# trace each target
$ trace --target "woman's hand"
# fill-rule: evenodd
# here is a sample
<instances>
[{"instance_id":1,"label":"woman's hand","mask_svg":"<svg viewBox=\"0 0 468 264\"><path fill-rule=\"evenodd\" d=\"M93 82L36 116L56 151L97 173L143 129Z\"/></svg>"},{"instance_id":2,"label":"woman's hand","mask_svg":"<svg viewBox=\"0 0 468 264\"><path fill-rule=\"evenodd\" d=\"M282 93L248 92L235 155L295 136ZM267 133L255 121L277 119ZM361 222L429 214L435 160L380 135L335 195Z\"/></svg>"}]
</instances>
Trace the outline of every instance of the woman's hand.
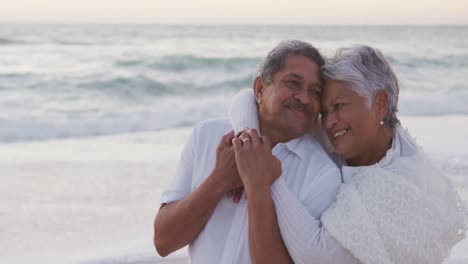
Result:
<instances>
[{"instance_id":1,"label":"woman's hand","mask_svg":"<svg viewBox=\"0 0 468 264\"><path fill-rule=\"evenodd\" d=\"M282 172L281 166L281 162L272 154L270 141L265 137L260 137L256 129L248 129L241 133L239 137L232 140L234 146L236 162L240 177L243 183L247 194L251 191L261 188L269 188L274 181L281 176Z\"/></svg>"}]
</instances>

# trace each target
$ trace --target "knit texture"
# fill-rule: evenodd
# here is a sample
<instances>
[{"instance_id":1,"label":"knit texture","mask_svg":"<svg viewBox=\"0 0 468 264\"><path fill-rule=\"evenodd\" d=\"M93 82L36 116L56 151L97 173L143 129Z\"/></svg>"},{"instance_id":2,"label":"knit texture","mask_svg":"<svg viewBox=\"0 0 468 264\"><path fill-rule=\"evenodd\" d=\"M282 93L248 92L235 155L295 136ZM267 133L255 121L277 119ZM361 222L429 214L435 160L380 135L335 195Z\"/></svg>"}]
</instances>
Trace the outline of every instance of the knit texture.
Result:
<instances>
[{"instance_id":1,"label":"knit texture","mask_svg":"<svg viewBox=\"0 0 468 264\"><path fill-rule=\"evenodd\" d=\"M315 219L288 188L286 184L281 177L272 184L272 197L274 201L278 222L283 240L295 264L356 264L361 263L323 228L319 220Z\"/></svg>"},{"instance_id":2,"label":"knit texture","mask_svg":"<svg viewBox=\"0 0 468 264\"><path fill-rule=\"evenodd\" d=\"M240 132L247 128L251 128L259 130L258 112L257 105L255 98L254 93L252 89L247 89L240 92L233 98L229 112L230 119L232 127L236 135Z\"/></svg>"},{"instance_id":3,"label":"knit texture","mask_svg":"<svg viewBox=\"0 0 468 264\"><path fill-rule=\"evenodd\" d=\"M325 211L321 218L323 225L331 235L364 264L389 263L442 263L449 255L452 247L458 242L464 238L466 230L464 215L457 204L457 194L440 174L426 175L430 179L436 177L440 185L432 187L440 188L437 193L430 193L405 177L381 168L369 168L355 176L349 183L342 185L335 204Z\"/></svg>"}]
</instances>

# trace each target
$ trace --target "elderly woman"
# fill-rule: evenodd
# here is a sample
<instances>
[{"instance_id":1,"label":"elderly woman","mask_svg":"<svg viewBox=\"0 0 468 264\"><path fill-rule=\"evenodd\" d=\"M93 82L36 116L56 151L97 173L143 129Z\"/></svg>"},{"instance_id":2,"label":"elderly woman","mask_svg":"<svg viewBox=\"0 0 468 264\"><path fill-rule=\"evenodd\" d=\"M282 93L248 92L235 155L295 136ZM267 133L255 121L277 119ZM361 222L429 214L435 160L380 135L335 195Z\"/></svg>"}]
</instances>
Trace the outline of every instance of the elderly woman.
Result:
<instances>
[{"instance_id":1,"label":"elderly woman","mask_svg":"<svg viewBox=\"0 0 468 264\"><path fill-rule=\"evenodd\" d=\"M343 183L334 204L323 213L320 221L312 216L280 180L281 171L278 167L261 161L272 161L272 154L264 148L243 147L240 140L235 140L237 166L243 179L250 177L266 177L264 183L272 185L271 191L281 235L291 257L295 263L440 263L449 256L451 248L466 235L466 219L458 195L447 180L431 163L406 130L402 128L396 115L399 89L397 79L389 63L379 50L366 46L359 46L339 50L322 69L322 76L325 81L321 104L321 124L330 142L322 141L325 147L331 142L334 152L330 154L341 167ZM247 120L255 119L257 109L253 92L242 91L234 100L231 118L235 129L239 131L248 128L259 129L257 121L238 120L240 116L248 116ZM249 137L252 141L259 140L255 130L249 129L240 136ZM248 168L253 162L258 168Z\"/></svg>"}]
</instances>

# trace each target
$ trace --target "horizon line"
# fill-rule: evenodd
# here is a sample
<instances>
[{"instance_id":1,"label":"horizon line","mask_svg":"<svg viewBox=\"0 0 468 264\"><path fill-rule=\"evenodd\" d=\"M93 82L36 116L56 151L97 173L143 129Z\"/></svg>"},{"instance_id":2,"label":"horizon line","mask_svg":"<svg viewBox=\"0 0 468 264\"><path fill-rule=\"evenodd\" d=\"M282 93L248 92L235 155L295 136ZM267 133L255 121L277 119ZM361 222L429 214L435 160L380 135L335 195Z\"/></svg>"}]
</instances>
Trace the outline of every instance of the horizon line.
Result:
<instances>
[{"instance_id":1,"label":"horizon line","mask_svg":"<svg viewBox=\"0 0 468 264\"><path fill-rule=\"evenodd\" d=\"M176 23L146 22L132 22L128 21L120 22L108 22L86 21L0 21L0 25L12 24L29 25L33 24L38 25L143 25L166 26L325 26L337 26L344 27L348 26L385 27L399 27L412 26L416 27L451 26L468 26L468 23L400 23L402 24L394 23L390 24L390 23L340 23Z\"/></svg>"}]
</instances>

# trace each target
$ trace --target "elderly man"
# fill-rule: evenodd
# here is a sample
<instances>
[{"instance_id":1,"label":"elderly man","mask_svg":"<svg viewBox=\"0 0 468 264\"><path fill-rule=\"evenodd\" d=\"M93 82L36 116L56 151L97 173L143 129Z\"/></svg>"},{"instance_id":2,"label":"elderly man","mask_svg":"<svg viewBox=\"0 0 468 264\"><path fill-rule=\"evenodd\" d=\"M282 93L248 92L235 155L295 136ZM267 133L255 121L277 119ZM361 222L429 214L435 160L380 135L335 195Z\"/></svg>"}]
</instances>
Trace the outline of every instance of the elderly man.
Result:
<instances>
[{"instance_id":1,"label":"elderly man","mask_svg":"<svg viewBox=\"0 0 468 264\"><path fill-rule=\"evenodd\" d=\"M161 207L154 222L154 242L156 249L161 256L165 256L189 244L189 255L191 264L246 263L258 262L283 263L291 262L281 237L275 217L262 217L263 206L273 207L272 203L261 203L248 204L245 195L236 204L224 194L234 189L246 185L241 179L237 170L234 151L231 141L234 137L234 133L228 120L213 120L203 122L195 127L191 136L183 151L177 174L169 187L163 194ZM318 51L309 44L299 41L286 41L281 43L270 52L260 65L253 87L257 102L259 125L263 140L273 147L272 151L282 169L281 177L288 187L307 208L311 208L311 214L318 218L335 198L341 181L340 171L317 142L306 134L316 123L320 106L321 85L320 68L325 62ZM235 144L251 144L251 138L243 137ZM249 201L258 198L247 190ZM269 245L258 249L256 245ZM262 232L269 229L273 232Z\"/></svg>"}]
</instances>

